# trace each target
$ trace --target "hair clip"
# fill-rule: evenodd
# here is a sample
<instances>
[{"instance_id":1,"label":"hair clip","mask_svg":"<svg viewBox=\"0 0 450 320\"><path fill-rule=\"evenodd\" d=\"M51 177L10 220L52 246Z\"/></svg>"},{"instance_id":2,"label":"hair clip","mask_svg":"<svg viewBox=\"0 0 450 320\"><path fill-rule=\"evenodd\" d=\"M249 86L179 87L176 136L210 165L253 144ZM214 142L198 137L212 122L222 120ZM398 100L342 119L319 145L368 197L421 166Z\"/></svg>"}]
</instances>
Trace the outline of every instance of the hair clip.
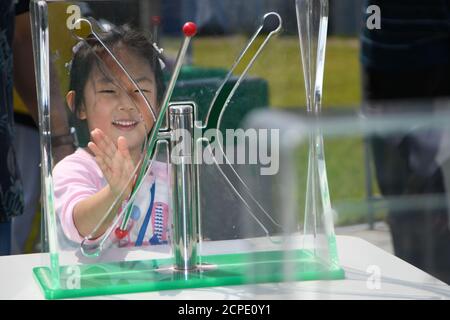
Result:
<instances>
[{"instance_id":1,"label":"hair clip","mask_svg":"<svg viewBox=\"0 0 450 320\"><path fill-rule=\"evenodd\" d=\"M158 54L159 56L163 56L162 55L164 51L164 49L163 48L159 48L155 42L152 42L152 45L155 50ZM162 71L163 70L166 68L166 65L161 57L158 57L159 63Z\"/></svg>"},{"instance_id":2,"label":"hair clip","mask_svg":"<svg viewBox=\"0 0 450 320\"><path fill-rule=\"evenodd\" d=\"M152 43L153 48L157 51L159 55L162 55L164 50L163 48L159 48L155 42Z\"/></svg>"}]
</instances>

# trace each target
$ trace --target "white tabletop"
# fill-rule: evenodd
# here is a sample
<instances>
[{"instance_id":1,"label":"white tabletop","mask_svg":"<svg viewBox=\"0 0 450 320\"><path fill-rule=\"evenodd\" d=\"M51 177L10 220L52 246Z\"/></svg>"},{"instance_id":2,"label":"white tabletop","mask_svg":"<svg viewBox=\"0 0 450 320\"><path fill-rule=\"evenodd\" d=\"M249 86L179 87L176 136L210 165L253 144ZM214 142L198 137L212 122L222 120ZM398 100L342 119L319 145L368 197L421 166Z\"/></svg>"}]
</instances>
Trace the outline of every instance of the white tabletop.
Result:
<instances>
[{"instance_id":1,"label":"white tabletop","mask_svg":"<svg viewBox=\"0 0 450 320\"><path fill-rule=\"evenodd\" d=\"M222 300L231 299L450 299L450 287L422 271L375 246L359 238L344 236L337 236L337 242L340 262L345 271L347 277L343 280L327 281L305 281L301 282L204 288L196 289L152 292L95 297L89 299L190 299L196 300L207 299L218 299ZM36 266L42 266L43 254L20 255L0 257L0 299L44 299L39 287L32 274L32 268ZM242 240L210 242L209 247L214 249L215 253L232 253ZM168 255L159 249L158 258Z\"/></svg>"}]
</instances>

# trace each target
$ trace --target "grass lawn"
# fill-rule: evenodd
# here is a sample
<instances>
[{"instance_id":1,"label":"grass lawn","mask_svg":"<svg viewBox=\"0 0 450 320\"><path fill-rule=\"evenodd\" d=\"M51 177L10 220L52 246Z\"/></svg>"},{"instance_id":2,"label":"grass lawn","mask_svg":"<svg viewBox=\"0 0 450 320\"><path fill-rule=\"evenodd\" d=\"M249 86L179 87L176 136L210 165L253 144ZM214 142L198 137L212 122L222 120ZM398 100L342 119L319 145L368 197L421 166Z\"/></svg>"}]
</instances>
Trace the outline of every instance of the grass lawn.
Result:
<instances>
[{"instance_id":1,"label":"grass lawn","mask_svg":"<svg viewBox=\"0 0 450 320\"><path fill-rule=\"evenodd\" d=\"M271 105L277 107L292 107L305 105L305 91L299 49L299 42L296 36L287 36L271 40L250 71L250 75L257 76L265 79L269 82L271 97ZM361 101L359 57L358 41L354 39L345 39L333 38L328 41L326 59L324 89L324 107L329 106L358 106ZM194 39L193 61L195 65L207 67L222 67L229 68L239 54L248 39L242 36L235 37L199 38ZM254 53L257 46L261 43L260 39L251 49L249 53ZM236 73L240 74L243 68L238 68Z\"/></svg>"},{"instance_id":2,"label":"grass lawn","mask_svg":"<svg viewBox=\"0 0 450 320\"><path fill-rule=\"evenodd\" d=\"M355 209L354 204L363 201L365 197L365 178L364 157L362 140L357 138L334 141L325 140L325 150L331 197L334 205L339 211L337 225L344 225L364 222L367 218L365 211L361 207ZM287 36L274 39L267 46L250 71L250 75L263 78L268 81L270 90L270 105L274 107L293 108L303 108L306 103L302 68L300 59L298 38L293 36ZM330 38L327 44L327 48L324 87L324 107L354 108L359 107L361 100L359 52L358 39L352 39ZM248 39L243 36L204 38L200 37L193 40L193 63L197 66L230 68ZM257 43L250 48L250 52L255 52L262 40L258 39ZM305 154L299 156L299 163L305 164ZM235 74L240 74L244 68L240 65ZM243 61L250 61L247 55ZM354 205L349 207L349 203Z\"/></svg>"}]
</instances>

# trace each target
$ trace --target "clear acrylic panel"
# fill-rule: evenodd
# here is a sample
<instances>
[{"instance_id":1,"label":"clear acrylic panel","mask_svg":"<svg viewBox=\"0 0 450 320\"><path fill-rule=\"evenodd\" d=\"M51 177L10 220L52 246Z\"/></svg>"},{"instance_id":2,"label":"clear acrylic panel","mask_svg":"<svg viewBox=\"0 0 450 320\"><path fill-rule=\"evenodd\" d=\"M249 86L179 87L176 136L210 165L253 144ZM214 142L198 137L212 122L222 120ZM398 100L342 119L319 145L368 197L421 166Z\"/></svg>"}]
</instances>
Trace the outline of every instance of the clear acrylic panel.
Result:
<instances>
[{"instance_id":1,"label":"clear acrylic panel","mask_svg":"<svg viewBox=\"0 0 450 320\"><path fill-rule=\"evenodd\" d=\"M389 127L406 133L417 119L414 115L388 118L396 123L369 120L354 116L321 120L328 10L328 2L324 0L292 0L292 11L274 12L268 4L264 10L232 0L229 6L240 14L227 23L186 0L179 8L157 1L54 1L34 0L31 5L34 47L39 101L42 160L43 202L49 261L33 271L47 299L57 298L284 281L344 279L345 275L339 263L334 224L341 214L352 212L365 213L373 204L365 198L356 199L335 187L335 177L355 182L354 171L328 175L325 160L327 144L351 145L374 135L390 135ZM282 98L293 91L305 91L306 100L295 100L298 105L306 104L304 115L272 111L270 107L282 105ZM56 124L65 121L73 128L79 146L68 153L66 147L70 137L61 135ZM360 149L349 149L345 157L361 160ZM439 127L440 122L428 121L426 125ZM280 85L273 82L274 78L283 79ZM291 74L280 73L287 66ZM332 166L339 165L332 155Z\"/></svg>"}]
</instances>

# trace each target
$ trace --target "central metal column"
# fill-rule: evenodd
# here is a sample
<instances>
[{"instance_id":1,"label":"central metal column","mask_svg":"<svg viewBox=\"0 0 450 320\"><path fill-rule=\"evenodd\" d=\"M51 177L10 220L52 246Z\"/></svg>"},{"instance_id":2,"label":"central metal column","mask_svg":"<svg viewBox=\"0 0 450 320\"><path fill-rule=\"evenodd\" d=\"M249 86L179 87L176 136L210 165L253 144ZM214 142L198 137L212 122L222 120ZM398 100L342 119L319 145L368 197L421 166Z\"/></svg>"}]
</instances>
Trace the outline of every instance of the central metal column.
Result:
<instances>
[{"instance_id":1,"label":"central metal column","mask_svg":"<svg viewBox=\"0 0 450 320\"><path fill-rule=\"evenodd\" d=\"M197 172L193 163L194 155L194 147L193 138L194 134L193 123L193 105L185 104L187 105L171 105L169 108L169 122L171 134L170 149L172 196L173 232L173 248L175 260L175 269L182 271L187 271L195 269L197 265L197 244L198 240L197 213L196 176Z\"/></svg>"}]
</instances>

